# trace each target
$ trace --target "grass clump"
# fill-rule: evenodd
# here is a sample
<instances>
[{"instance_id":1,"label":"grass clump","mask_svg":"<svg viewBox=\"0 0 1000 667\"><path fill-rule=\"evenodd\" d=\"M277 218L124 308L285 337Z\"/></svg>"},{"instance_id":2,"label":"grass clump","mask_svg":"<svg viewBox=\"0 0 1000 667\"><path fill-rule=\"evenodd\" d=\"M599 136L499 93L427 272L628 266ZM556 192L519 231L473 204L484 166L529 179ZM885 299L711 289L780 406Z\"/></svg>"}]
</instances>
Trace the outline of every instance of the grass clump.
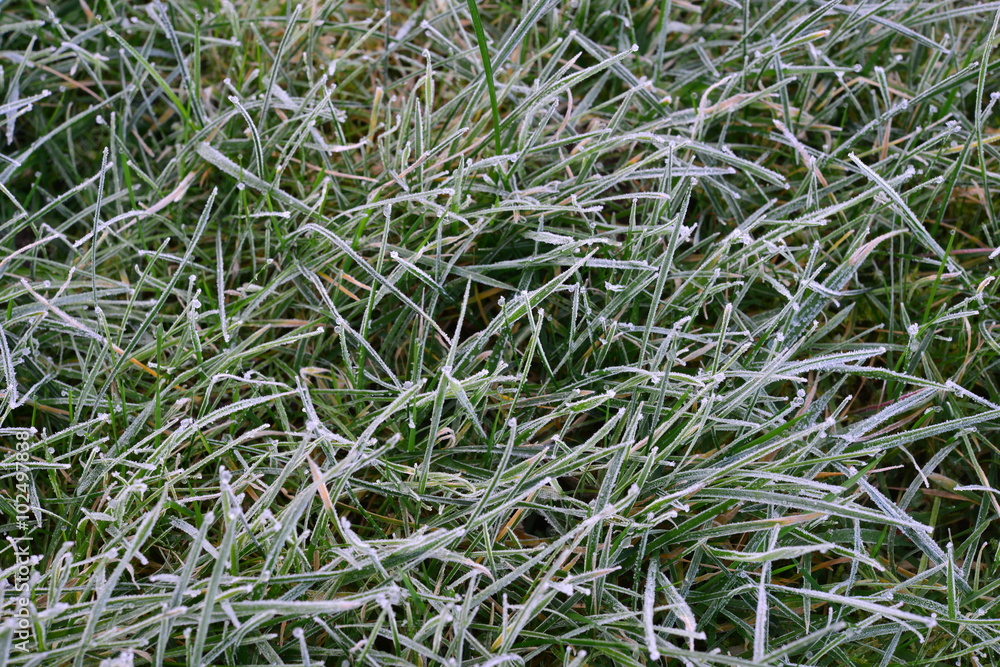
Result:
<instances>
[{"instance_id":1,"label":"grass clump","mask_svg":"<svg viewBox=\"0 0 1000 667\"><path fill-rule=\"evenodd\" d=\"M997 601L998 254L996 114L997 5L961 3L726 2L470 4L449 0L386 7L342 2L4 3L1 24L0 262L4 545L0 665L873 665L997 664L1000 636Z\"/></svg>"}]
</instances>

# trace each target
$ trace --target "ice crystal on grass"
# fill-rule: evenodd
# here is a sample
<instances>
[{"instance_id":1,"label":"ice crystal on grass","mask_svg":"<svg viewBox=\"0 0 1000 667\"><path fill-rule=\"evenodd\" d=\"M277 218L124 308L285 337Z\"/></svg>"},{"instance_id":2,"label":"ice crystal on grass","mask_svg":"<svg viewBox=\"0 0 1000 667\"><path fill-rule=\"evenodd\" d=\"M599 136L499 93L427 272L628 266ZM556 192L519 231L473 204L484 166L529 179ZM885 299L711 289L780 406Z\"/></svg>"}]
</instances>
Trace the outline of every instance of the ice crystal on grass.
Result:
<instances>
[{"instance_id":1,"label":"ice crystal on grass","mask_svg":"<svg viewBox=\"0 0 1000 667\"><path fill-rule=\"evenodd\" d=\"M992 377L1000 344L993 262L997 257L993 53L1000 21L993 5L878 7L765 2L598 6L542 0L515 6L440 1L376 11L357 5L223 2L217 8L184 1L149 5L58 3L40 14L23 2L7 3L0 24L2 64L0 206L6 252L0 254L0 436L10 452L3 489L11 534L0 551L7 610L16 610L20 563L28 563L31 634L22 651L11 620L0 627L0 662L73 665L268 664L467 665L562 664L862 664L996 662L1000 635L986 607L997 572L987 543L1000 513L988 443L1000 422L1000 397ZM26 561L17 516L37 525Z\"/></svg>"}]
</instances>

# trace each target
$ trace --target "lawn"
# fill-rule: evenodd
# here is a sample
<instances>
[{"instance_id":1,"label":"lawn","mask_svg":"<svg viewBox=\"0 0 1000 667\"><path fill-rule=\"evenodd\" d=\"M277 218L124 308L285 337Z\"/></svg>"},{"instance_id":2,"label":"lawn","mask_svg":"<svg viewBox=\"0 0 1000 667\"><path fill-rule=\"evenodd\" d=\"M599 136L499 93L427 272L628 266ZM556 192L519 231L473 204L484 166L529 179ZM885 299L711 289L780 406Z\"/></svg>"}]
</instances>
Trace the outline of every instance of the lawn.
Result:
<instances>
[{"instance_id":1,"label":"lawn","mask_svg":"<svg viewBox=\"0 0 1000 667\"><path fill-rule=\"evenodd\" d=\"M1000 128L1000 2L821 0L578 0L365 2L0 0L0 530L0 667L363 666L994 666L1000 661Z\"/></svg>"}]
</instances>

